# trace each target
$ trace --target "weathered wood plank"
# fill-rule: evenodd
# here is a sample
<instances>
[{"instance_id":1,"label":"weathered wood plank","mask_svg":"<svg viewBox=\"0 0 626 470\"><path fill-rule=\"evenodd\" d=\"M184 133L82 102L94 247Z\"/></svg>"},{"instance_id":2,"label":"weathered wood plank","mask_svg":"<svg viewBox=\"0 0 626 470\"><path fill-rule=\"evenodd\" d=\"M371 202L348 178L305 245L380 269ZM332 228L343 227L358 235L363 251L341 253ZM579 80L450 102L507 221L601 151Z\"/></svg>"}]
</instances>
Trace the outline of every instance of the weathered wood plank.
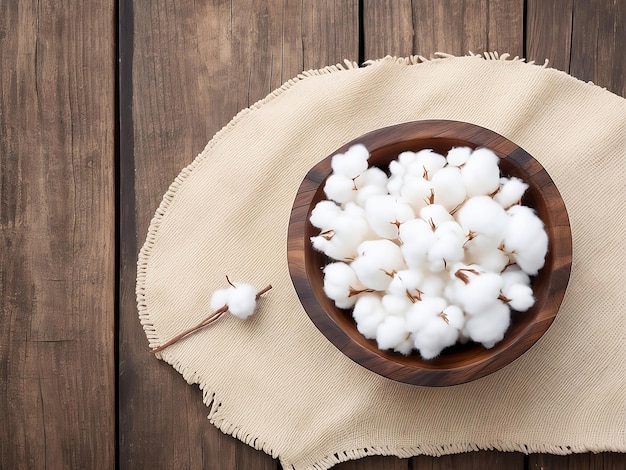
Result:
<instances>
[{"instance_id":1,"label":"weathered wood plank","mask_svg":"<svg viewBox=\"0 0 626 470\"><path fill-rule=\"evenodd\" d=\"M378 470L382 469L389 470L409 470L409 459L400 459L396 457L374 456L361 458L360 460L349 461L338 464L333 468L337 470Z\"/></svg>"},{"instance_id":2,"label":"weathered wood plank","mask_svg":"<svg viewBox=\"0 0 626 470\"><path fill-rule=\"evenodd\" d=\"M137 253L143 242L153 213L172 180L203 148L208 140L240 110L255 102L304 69L315 68L358 57L358 1L305 2L286 0L244 0L228 2L214 0L193 3L181 1L121 2L121 32L126 54L122 62L121 81L127 95L122 97L122 108L129 111L122 115L121 169L122 231L121 237L120 358L120 462L122 468L189 468L226 469L230 468L273 469L279 465L276 461L214 428L206 418L208 411L196 386L188 386L173 368L155 359L148 350L147 341L138 320L134 292Z\"/></svg>"},{"instance_id":3,"label":"weathered wood plank","mask_svg":"<svg viewBox=\"0 0 626 470\"><path fill-rule=\"evenodd\" d=\"M411 470L462 470L485 469L500 469L523 470L525 467L523 454L518 453L514 453L490 451L481 451L437 457L421 456L411 459L412 465Z\"/></svg>"},{"instance_id":4,"label":"weathered wood plank","mask_svg":"<svg viewBox=\"0 0 626 470\"><path fill-rule=\"evenodd\" d=\"M2 468L114 468L115 462L114 292L115 288L115 91L114 1L86 2L71 1L61 3L46 1L3 2L0 15L0 239L0 460Z\"/></svg>"},{"instance_id":5,"label":"weathered wood plank","mask_svg":"<svg viewBox=\"0 0 626 470\"><path fill-rule=\"evenodd\" d=\"M530 454L528 460L528 470L587 470L592 469L615 470L623 470L626 466L626 454L612 453L605 453L595 454L588 453L584 454L574 454L565 456L545 454Z\"/></svg>"}]
</instances>

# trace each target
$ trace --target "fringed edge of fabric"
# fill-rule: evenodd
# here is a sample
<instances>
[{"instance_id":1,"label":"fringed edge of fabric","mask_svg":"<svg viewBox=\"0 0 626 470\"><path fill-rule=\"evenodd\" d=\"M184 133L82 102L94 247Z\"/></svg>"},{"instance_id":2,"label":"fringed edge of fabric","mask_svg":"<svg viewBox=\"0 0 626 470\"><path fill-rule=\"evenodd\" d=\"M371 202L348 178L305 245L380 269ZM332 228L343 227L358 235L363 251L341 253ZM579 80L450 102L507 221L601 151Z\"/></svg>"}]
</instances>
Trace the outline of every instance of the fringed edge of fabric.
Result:
<instances>
[{"instance_id":1,"label":"fringed edge of fabric","mask_svg":"<svg viewBox=\"0 0 626 470\"><path fill-rule=\"evenodd\" d=\"M151 349L158 347L162 342L151 320L146 298L146 284L149 261L162 222L177 192L193 170L203 162L213 147L219 142L249 113L253 112L291 88L299 82L307 78L363 68L356 62L345 59L343 63L305 71L284 83L264 98L237 113L226 126L217 132L191 164L181 170L166 192L150 223L146 239L139 252L137 264L136 295L139 317ZM374 455L384 455L405 458L421 455L439 456L449 454L481 450L517 451L525 453L544 452L563 455L580 452L593 452L610 451L614 449L584 446L523 445L505 442L483 447L469 443L465 443L396 448L392 447L371 447L337 452L307 466L304 470L325 470L339 463ZM167 351L163 351L155 356L173 366L189 384L198 384L203 392L203 400L209 411L208 420L225 434L231 435L254 448L263 451L272 457L280 459L283 468L295 470L300 467L286 461L267 443L245 431L242 427L229 422L220 415L221 402L196 373L186 368ZM377 64L390 62L406 65L415 65L459 57L436 51L430 58L419 55L404 57L387 56L380 59L366 61L362 67L369 67ZM475 54L470 51L466 57L473 57L477 59L522 62L533 65L534 61L527 62L518 56L512 57L509 53L486 52L482 54ZM549 67L547 59L541 67Z\"/></svg>"}]
</instances>

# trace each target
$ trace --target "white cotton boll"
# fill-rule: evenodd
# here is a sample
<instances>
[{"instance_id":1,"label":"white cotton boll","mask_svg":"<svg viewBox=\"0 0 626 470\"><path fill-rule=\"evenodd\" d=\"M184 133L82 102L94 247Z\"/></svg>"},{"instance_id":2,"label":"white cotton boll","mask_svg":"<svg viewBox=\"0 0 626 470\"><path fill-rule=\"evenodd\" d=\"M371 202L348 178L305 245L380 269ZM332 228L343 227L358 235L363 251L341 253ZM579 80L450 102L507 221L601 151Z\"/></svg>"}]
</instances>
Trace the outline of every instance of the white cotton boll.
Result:
<instances>
[{"instance_id":1,"label":"white cotton boll","mask_svg":"<svg viewBox=\"0 0 626 470\"><path fill-rule=\"evenodd\" d=\"M336 202L342 204L356 199L357 192L352 179L343 175L335 174L331 174L326 181L324 188L324 191L328 199Z\"/></svg>"},{"instance_id":2,"label":"white cotton boll","mask_svg":"<svg viewBox=\"0 0 626 470\"><path fill-rule=\"evenodd\" d=\"M449 325L459 330L463 328L465 324L466 318L461 308L456 305L448 305L443 311L447 320Z\"/></svg>"},{"instance_id":3,"label":"white cotton boll","mask_svg":"<svg viewBox=\"0 0 626 470\"><path fill-rule=\"evenodd\" d=\"M444 206L437 204L431 204L422 208L419 213L419 217L430 224L432 229L435 230L442 224L449 221L453 221L454 219L452 216Z\"/></svg>"},{"instance_id":4,"label":"white cotton boll","mask_svg":"<svg viewBox=\"0 0 626 470\"><path fill-rule=\"evenodd\" d=\"M437 240L430 248L427 256L429 268L432 272L438 272L442 271L450 264L463 260L464 255L463 242L454 236L446 235Z\"/></svg>"},{"instance_id":5,"label":"white cotton boll","mask_svg":"<svg viewBox=\"0 0 626 470\"><path fill-rule=\"evenodd\" d=\"M456 213L455 217L458 223L466 230L477 234L481 234L493 239L502 239L506 229L508 220L507 215L503 208L491 198L487 196L476 196L467 200Z\"/></svg>"},{"instance_id":6,"label":"white cotton boll","mask_svg":"<svg viewBox=\"0 0 626 470\"><path fill-rule=\"evenodd\" d=\"M388 287L388 292L394 296L405 297L410 300L420 297L419 287L423 278L423 272L413 269L408 270L403 270L399 271L394 275L392 280Z\"/></svg>"},{"instance_id":7,"label":"white cotton boll","mask_svg":"<svg viewBox=\"0 0 626 470\"><path fill-rule=\"evenodd\" d=\"M463 332L467 336L472 340L476 342L482 343L485 348L489 349L504 338L505 333L510 324L510 311L506 304L499 302L480 315L467 318Z\"/></svg>"},{"instance_id":8,"label":"white cotton boll","mask_svg":"<svg viewBox=\"0 0 626 470\"><path fill-rule=\"evenodd\" d=\"M441 223L437 228L435 233L438 239L443 237L452 236L457 238L461 243L465 243L467 233L456 221L452 220L445 222Z\"/></svg>"},{"instance_id":9,"label":"white cotton boll","mask_svg":"<svg viewBox=\"0 0 626 470\"><path fill-rule=\"evenodd\" d=\"M436 316L445 310L448 305L445 299L441 297L431 297L423 296L421 301L414 303L410 308L406 314L406 327L408 331L415 333L423 328Z\"/></svg>"},{"instance_id":10,"label":"white cotton boll","mask_svg":"<svg viewBox=\"0 0 626 470\"><path fill-rule=\"evenodd\" d=\"M501 276L495 273L484 272L479 275L471 277L469 282L462 290L461 298L463 310L469 315L479 315L491 308L498 300L503 283Z\"/></svg>"},{"instance_id":11,"label":"white cotton boll","mask_svg":"<svg viewBox=\"0 0 626 470\"><path fill-rule=\"evenodd\" d=\"M395 348L407 339L409 334L405 326L405 322L404 318L396 316L387 316L378 327L376 334L376 339L378 347L383 350Z\"/></svg>"},{"instance_id":12,"label":"white cotton boll","mask_svg":"<svg viewBox=\"0 0 626 470\"><path fill-rule=\"evenodd\" d=\"M376 311L357 322L357 329L365 338L370 339L375 339L378 327L386 317L385 313L382 309Z\"/></svg>"},{"instance_id":13,"label":"white cotton boll","mask_svg":"<svg viewBox=\"0 0 626 470\"><path fill-rule=\"evenodd\" d=\"M406 356L410 355L413 349L414 345L414 338L409 333L409 335L406 340L405 340L393 348L393 350L402 354Z\"/></svg>"},{"instance_id":14,"label":"white cotton boll","mask_svg":"<svg viewBox=\"0 0 626 470\"><path fill-rule=\"evenodd\" d=\"M531 284L529 275L522 271L520 267L516 265L511 265L504 270L501 274L503 281L503 290L514 284L522 284L528 286Z\"/></svg>"},{"instance_id":15,"label":"white cotton boll","mask_svg":"<svg viewBox=\"0 0 626 470\"><path fill-rule=\"evenodd\" d=\"M392 175L387 182L386 189L389 194L390 195L397 198L401 196L401 191L404 185L404 181L402 177L396 177Z\"/></svg>"},{"instance_id":16,"label":"white cotton boll","mask_svg":"<svg viewBox=\"0 0 626 470\"><path fill-rule=\"evenodd\" d=\"M324 276L324 280L323 289L326 295L332 300L334 300L338 308L350 308L356 302L358 293L364 290L351 266L341 262L329 263L323 270Z\"/></svg>"},{"instance_id":17,"label":"white cotton boll","mask_svg":"<svg viewBox=\"0 0 626 470\"><path fill-rule=\"evenodd\" d=\"M210 307L212 310L216 310L228 305L229 299L230 299L230 295L234 288L231 287L223 289L219 289L214 292L211 298Z\"/></svg>"},{"instance_id":18,"label":"white cotton boll","mask_svg":"<svg viewBox=\"0 0 626 470\"><path fill-rule=\"evenodd\" d=\"M399 154L397 161L399 162L399 164L406 168L415 162L417 157L416 153L411 151L404 151Z\"/></svg>"},{"instance_id":19,"label":"white cotton boll","mask_svg":"<svg viewBox=\"0 0 626 470\"><path fill-rule=\"evenodd\" d=\"M379 295L372 293L365 293L357 297L352 314L353 317L357 323L372 315L382 311L382 305L381 298Z\"/></svg>"},{"instance_id":20,"label":"white cotton boll","mask_svg":"<svg viewBox=\"0 0 626 470\"><path fill-rule=\"evenodd\" d=\"M358 189L371 185L376 186L382 189L385 189L388 181L388 178L385 172L379 168L375 167L370 167L365 171L358 176L354 181L357 188Z\"/></svg>"},{"instance_id":21,"label":"white cotton boll","mask_svg":"<svg viewBox=\"0 0 626 470\"><path fill-rule=\"evenodd\" d=\"M310 221L312 225L320 229L325 230L329 229L333 224L336 218L340 216L342 212L341 207L334 202L329 200L322 200L317 203L315 207L311 212Z\"/></svg>"},{"instance_id":22,"label":"white cotton boll","mask_svg":"<svg viewBox=\"0 0 626 470\"><path fill-rule=\"evenodd\" d=\"M520 312L524 312L534 305L535 301L532 290L529 286L522 284L515 284L508 286L502 288L503 296L510 300L507 302L511 309Z\"/></svg>"},{"instance_id":23,"label":"white cotton boll","mask_svg":"<svg viewBox=\"0 0 626 470\"><path fill-rule=\"evenodd\" d=\"M446 157L448 164L457 167L464 165L471 154L472 153L472 149L468 147L456 147L449 150Z\"/></svg>"},{"instance_id":24,"label":"white cotton boll","mask_svg":"<svg viewBox=\"0 0 626 470\"><path fill-rule=\"evenodd\" d=\"M420 285L420 289L425 295L429 296L438 297L442 295L445 287L445 283L443 279L435 273L425 276Z\"/></svg>"},{"instance_id":25,"label":"white cotton boll","mask_svg":"<svg viewBox=\"0 0 626 470\"><path fill-rule=\"evenodd\" d=\"M392 294L388 294L383 296L382 300L382 304L383 308L389 315L400 316L404 318L406 312L412 307L412 303L406 295L398 296Z\"/></svg>"},{"instance_id":26,"label":"white cotton boll","mask_svg":"<svg viewBox=\"0 0 626 470\"><path fill-rule=\"evenodd\" d=\"M410 164L409 171L417 175L424 175L425 179L430 179L436 172L445 166L446 162L446 158L430 149L425 149L417 152L416 154L415 161Z\"/></svg>"},{"instance_id":27,"label":"white cotton boll","mask_svg":"<svg viewBox=\"0 0 626 470\"><path fill-rule=\"evenodd\" d=\"M372 240L363 242L358 249L359 256L352 262L352 266L362 284L369 288L381 291L386 290L390 283L395 272L404 269L404 260L400 248L394 243L389 240L381 239L383 240Z\"/></svg>"},{"instance_id":28,"label":"white cotton boll","mask_svg":"<svg viewBox=\"0 0 626 470\"><path fill-rule=\"evenodd\" d=\"M430 203L432 185L430 181L426 180L420 176L407 175L400 190L400 197L410 205L416 213L417 212Z\"/></svg>"},{"instance_id":29,"label":"white cotton boll","mask_svg":"<svg viewBox=\"0 0 626 470\"><path fill-rule=\"evenodd\" d=\"M368 165L369 152L365 146L361 144L352 145L344 154L337 154L332 157L331 162L331 166L334 173L340 175L345 176L351 179L355 178L367 169Z\"/></svg>"},{"instance_id":30,"label":"white cotton boll","mask_svg":"<svg viewBox=\"0 0 626 470\"><path fill-rule=\"evenodd\" d=\"M387 195L387 190L378 186L374 185L368 185L361 188L357 191L356 199L355 201L359 206L364 207L366 206L368 200L373 197Z\"/></svg>"},{"instance_id":31,"label":"white cotton boll","mask_svg":"<svg viewBox=\"0 0 626 470\"><path fill-rule=\"evenodd\" d=\"M408 220L413 219L415 215L412 209L408 204L398 200L389 194L384 196L375 196L368 199L365 207L367 220L374 232L382 238L393 239L397 239L400 224Z\"/></svg>"},{"instance_id":32,"label":"white cotton boll","mask_svg":"<svg viewBox=\"0 0 626 470\"><path fill-rule=\"evenodd\" d=\"M467 195L460 170L454 166L449 166L441 169L431 176L431 181L434 194L434 203L444 206L449 211L451 211L464 202Z\"/></svg>"},{"instance_id":33,"label":"white cotton boll","mask_svg":"<svg viewBox=\"0 0 626 470\"><path fill-rule=\"evenodd\" d=\"M473 151L461 170L463 180L467 193L468 197L491 194L496 191L499 187L500 180L499 159L496 154L486 148L480 148Z\"/></svg>"},{"instance_id":34,"label":"white cotton boll","mask_svg":"<svg viewBox=\"0 0 626 470\"><path fill-rule=\"evenodd\" d=\"M506 209L520 202L524 193L528 187L528 185L518 178L513 177L509 178L500 178L500 187L498 191L493 197L494 201Z\"/></svg>"},{"instance_id":35,"label":"white cotton boll","mask_svg":"<svg viewBox=\"0 0 626 470\"><path fill-rule=\"evenodd\" d=\"M334 236L329 239L323 235L311 237L310 240L314 249L323 253L327 256L338 261L347 261L353 258L353 251L350 245L342 242L341 238Z\"/></svg>"},{"instance_id":36,"label":"white cotton boll","mask_svg":"<svg viewBox=\"0 0 626 470\"><path fill-rule=\"evenodd\" d=\"M504 239L504 250L512 255L514 260L520 267L525 272L530 275L536 275L540 269L544 266L548 243L548 239L543 223L531 208L524 206L516 205L508 209L509 222L506 228Z\"/></svg>"},{"instance_id":37,"label":"white cotton boll","mask_svg":"<svg viewBox=\"0 0 626 470\"><path fill-rule=\"evenodd\" d=\"M256 288L249 284L236 284L236 287L230 291L228 302L228 311L233 315L241 319L245 319L254 313L256 306Z\"/></svg>"},{"instance_id":38,"label":"white cotton boll","mask_svg":"<svg viewBox=\"0 0 626 470\"><path fill-rule=\"evenodd\" d=\"M509 256L499 249L495 248L478 252L467 258L471 261L481 266L483 270L496 273L501 273L510 262Z\"/></svg>"},{"instance_id":39,"label":"white cotton boll","mask_svg":"<svg viewBox=\"0 0 626 470\"><path fill-rule=\"evenodd\" d=\"M424 359L432 359L438 356L444 348L453 345L457 341L459 334L459 330L445 321L442 316L438 315L433 318L420 330L415 335L415 346L419 351L421 355Z\"/></svg>"}]
</instances>

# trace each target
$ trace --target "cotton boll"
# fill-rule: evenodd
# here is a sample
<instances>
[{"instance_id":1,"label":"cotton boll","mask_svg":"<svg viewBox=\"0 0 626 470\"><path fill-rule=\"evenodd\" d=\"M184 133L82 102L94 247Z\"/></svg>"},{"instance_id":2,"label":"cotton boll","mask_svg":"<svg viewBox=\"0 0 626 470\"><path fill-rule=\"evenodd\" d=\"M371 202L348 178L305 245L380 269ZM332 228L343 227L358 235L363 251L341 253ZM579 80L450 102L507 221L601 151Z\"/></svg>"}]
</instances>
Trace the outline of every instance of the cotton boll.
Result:
<instances>
[{"instance_id":1,"label":"cotton boll","mask_svg":"<svg viewBox=\"0 0 626 470\"><path fill-rule=\"evenodd\" d=\"M462 178L460 169L454 166L449 166L441 169L431 176L431 180L434 196L434 203L444 206L449 211L451 211L464 202L467 194Z\"/></svg>"},{"instance_id":2,"label":"cotton boll","mask_svg":"<svg viewBox=\"0 0 626 470\"><path fill-rule=\"evenodd\" d=\"M327 264L323 271L324 275L324 282L323 289L326 295L332 300L334 300L338 308L349 308L353 306L357 299L357 294L365 290L357 278L356 274L349 264L339 262Z\"/></svg>"},{"instance_id":3,"label":"cotton boll","mask_svg":"<svg viewBox=\"0 0 626 470\"><path fill-rule=\"evenodd\" d=\"M322 230L327 230L332 226L336 218L340 216L342 212L341 207L336 204L335 202L327 200L322 200L317 203L315 207L311 212L310 221L312 225Z\"/></svg>"},{"instance_id":4,"label":"cotton boll","mask_svg":"<svg viewBox=\"0 0 626 470\"><path fill-rule=\"evenodd\" d=\"M544 228L543 222L536 216L534 211L530 208L525 206L516 205L507 210L508 222L504 238L504 250L512 254L513 258L523 271L530 275L536 275L543 266L545 262L548 244L548 238Z\"/></svg>"},{"instance_id":5,"label":"cotton boll","mask_svg":"<svg viewBox=\"0 0 626 470\"><path fill-rule=\"evenodd\" d=\"M338 261L349 261L353 256L353 252L350 245L343 243L340 238L334 236L330 239L323 235L309 238L314 249L323 253L327 256Z\"/></svg>"},{"instance_id":6,"label":"cotton boll","mask_svg":"<svg viewBox=\"0 0 626 470\"><path fill-rule=\"evenodd\" d=\"M444 290L445 284L444 280L439 276L435 273L425 276L422 282L420 285L420 289L425 295L434 297L438 297L442 295Z\"/></svg>"},{"instance_id":7,"label":"cotton boll","mask_svg":"<svg viewBox=\"0 0 626 470\"><path fill-rule=\"evenodd\" d=\"M418 175L423 175L425 179L429 179L439 170L446 165L446 158L430 149L425 149L417 152L415 157L415 161L410 164L409 168L409 172Z\"/></svg>"},{"instance_id":8,"label":"cotton boll","mask_svg":"<svg viewBox=\"0 0 626 470\"><path fill-rule=\"evenodd\" d=\"M345 176L352 180L367 169L368 165L367 161L369 157L369 153L366 147L360 143L352 146L343 154L337 154L332 157L331 162L332 169L335 174Z\"/></svg>"},{"instance_id":9,"label":"cotton boll","mask_svg":"<svg viewBox=\"0 0 626 470\"><path fill-rule=\"evenodd\" d=\"M448 305L443 311L447 320L448 324L458 330L460 330L464 327L466 319L464 314L461 308L455 305Z\"/></svg>"},{"instance_id":10,"label":"cotton boll","mask_svg":"<svg viewBox=\"0 0 626 470\"><path fill-rule=\"evenodd\" d=\"M472 149L468 147L456 147L449 150L446 157L448 164L457 167L464 165L471 154L472 153Z\"/></svg>"},{"instance_id":11,"label":"cotton boll","mask_svg":"<svg viewBox=\"0 0 626 470\"><path fill-rule=\"evenodd\" d=\"M219 289L214 292L211 298L210 305L210 309L215 310L220 309L228 304L230 297L230 295L234 288L231 287L223 289Z\"/></svg>"},{"instance_id":12,"label":"cotton boll","mask_svg":"<svg viewBox=\"0 0 626 470\"><path fill-rule=\"evenodd\" d=\"M462 306L465 313L472 316L481 314L492 307L498 300L503 283L501 276L494 273L484 272L479 275L473 276L463 289L461 296Z\"/></svg>"},{"instance_id":13,"label":"cotton boll","mask_svg":"<svg viewBox=\"0 0 626 470\"><path fill-rule=\"evenodd\" d=\"M256 288L249 284L245 284L236 284L235 288L230 291L228 302L228 311L233 315L241 319L245 319L254 313L256 306Z\"/></svg>"},{"instance_id":14,"label":"cotton boll","mask_svg":"<svg viewBox=\"0 0 626 470\"><path fill-rule=\"evenodd\" d=\"M405 322L404 318L396 316L387 316L378 327L376 334L376 339L378 347L383 350L392 349L398 346L408 338L409 334L405 326Z\"/></svg>"},{"instance_id":15,"label":"cotton boll","mask_svg":"<svg viewBox=\"0 0 626 470\"><path fill-rule=\"evenodd\" d=\"M435 242L430 248L427 256L429 269L433 272L439 272L444 270L448 263L460 262L464 256L464 250L461 242L456 237L452 236L446 235Z\"/></svg>"},{"instance_id":16,"label":"cotton boll","mask_svg":"<svg viewBox=\"0 0 626 470\"><path fill-rule=\"evenodd\" d=\"M358 249L359 256L351 264L359 279L366 287L377 290L383 291L387 289L395 272L404 269L404 260L400 248L394 243L388 240L383 239L381 240L372 240L363 242Z\"/></svg>"},{"instance_id":17,"label":"cotton boll","mask_svg":"<svg viewBox=\"0 0 626 470\"><path fill-rule=\"evenodd\" d=\"M445 222L452 221L455 219L452 216L444 206L437 204L431 204L422 208L419 213L419 217L430 224L433 231L438 227Z\"/></svg>"},{"instance_id":18,"label":"cotton boll","mask_svg":"<svg viewBox=\"0 0 626 470\"><path fill-rule=\"evenodd\" d=\"M396 199L393 196L387 195L385 196L375 196L368 199L365 207L367 220L374 232L382 238L393 239L397 239L400 224L415 217L414 213L409 205Z\"/></svg>"},{"instance_id":19,"label":"cotton boll","mask_svg":"<svg viewBox=\"0 0 626 470\"><path fill-rule=\"evenodd\" d=\"M415 333L423 328L436 316L445 310L448 305L445 299L441 297L430 297L424 296L421 301L414 303L410 308L406 314L406 327L408 331Z\"/></svg>"},{"instance_id":20,"label":"cotton boll","mask_svg":"<svg viewBox=\"0 0 626 470\"><path fill-rule=\"evenodd\" d=\"M483 270L496 273L501 273L510 262L509 256L499 249L497 248L493 248L488 250L478 252L475 256L469 257L470 261L475 263L481 266Z\"/></svg>"},{"instance_id":21,"label":"cotton boll","mask_svg":"<svg viewBox=\"0 0 626 470\"><path fill-rule=\"evenodd\" d=\"M399 155L397 160L399 164L403 166L405 169L415 162L417 158L417 154L415 152L409 151L404 151L399 154Z\"/></svg>"},{"instance_id":22,"label":"cotton boll","mask_svg":"<svg viewBox=\"0 0 626 470\"><path fill-rule=\"evenodd\" d=\"M480 148L473 151L467 160L461 171L462 176L468 197L491 194L496 191L499 187L500 180L499 159L492 151L486 148Z\"/></svg>"},{"instance_id":23,"label":"cotton boll","mask_svg":"<svg viewBox=\"0 0 626 470\"><path fill-rule=\"evenodd\" d=\"M358 189L355 200L358 205L362 207L365 207L369 199L378 196L382 196L387 195L387 190L378 186L374 185L368 185Z\"/></svg>"},{"instance_id":24,"label":"cotton boll","mask_svg":"<svg viewBox=\"0 0 626 470\"><path fill-rule=\"evenodd\" d=\"M383 296L382 301L382 305L384 310L390 315L399 316L403 318L408 310L412 307L412 303L406 295L398 296L392 294L388 294Z\"/></svg>"},{"instance_id":25,"label":"cotton boll","mask_svg":"<svg viewBox=\"0 0 626 470\"><path fill-rule=\"evenodd\" d=\"M423 278L423 272L413 269L408 270L403 270L399 271L394 275L392 280L388 287L388 292L394 296L405 297L413 302L420 297L421 293L419 287Z\"/></svg>"},{"instance_id":26,"label":"cotton boll","mask_svg":"<svg viewBox=\"0 0 626 470\"><path fill-rule=\"evenodd\" d=\"M381 311L382 311L382 305L381 298L378 294L372 293L365 293L357 297L352 313L353 317L357 323L362 321L369 316Z\"/></svg>"},{"instance_id":27,"label":"cotton boll","mask_svg":"<svg viewBox=\"0 0 626 470\"><path fill-rule=\"evenodd\" d=\"M454 344L459 336L459 330L447 322L442 315L438 315L433 318L420 330L415 335L415 345L424 359L432 359L439 355L443 349Z\"/></svg>"},{"instance_id":28,"label":"cotton boll","mask_svg":"<svg viewBox=\"0 0 626 470\"><path fill-rule=\"evenodd\" d=\"M464 334L474 341L482 343L485 348L489 349L504 338L504 335L510 324L510 312L508 306L499 301L488 310L477 316L468 317L464 329Z\"/></svg>"},{"instance_id":29,"label":"cotton boll","mask_svg":"<svg viewBox=\"0 0 626 470\"><path fill-rule=\"evenodd\" d=\"M400 189L400 197L404 200L417 212L430 203L430 199L432 194L432 186L431 182L421 177L422 176L407 175L404 179L403 184Z\"/></svg>"},{"instance_id":30,"label":"cotton boll","mask_svg":"<svg viewBox=\"0 0 626 470\"><path fill-rule=\"evenodd\" d=\"M379 291L383 291L386 290L390 283L392 278L392 271L386 271L382 265L381 261L376 257L372 257L360 256L351 263L351 266L356 273L360 281L365 287Z\"/></svg>"},{"instance_id":31,"label":"cotton boll","mask_svg":"<svg viewBox=\"0 0 626 470\"><path fill-rule=\"evenodd\" d=\"M361 320L357 322L357 329L365 338L370 339L375 339L378 327L382 322L386 316L382 309L374 312Z\"/></svg>"},{"instance_id":32,"label":"cotton boll","mask_svg":"<svg viewBox=\"0 0 626 470\"><path fill-rule=\"evenodd\" d=\"M504 270L501 274L503 281L503 290L515 284L522 284L530 287L530 279L529 275L524 272L516 265L511 265Z\"/></svg>"},{"instance_id":33,"label":"cotton boll","mask_svg":"<svg viewBox=\"0 0 626 470\"><path fill-rule=\"evenodd\" d=\"M535 301L532 290L530 287L523 284L514 284L509 286L503 287L502 292L505 298L509 299L508 303L511 308L519 312L524 312L534 305Z\"/></svg>"},{"instance_id":34,"label":"cotton boll","mask_svg":"<svg viewBox=\"0 0 626 470\"><path fill-rule=\"evenodd\" d=\"M328 199L336 202L342 204L356 199L357 192L352 179L343 175L335 174L331 174L326 181L324 188L324 191Z\"/></svg>"},{"instance_id":35,"label":"cotton boll","mask_svg":"<svg viewBox=\"0 0 626 470\"><path fill-rule=\"evenodd\" d=\"M376 186L382 189L385 189L388 181L388 178L385 172L379 168L375 167L370 167L365 171L358 176L354 181L357 188L358 189L371 185Z\"/></svg>"},{"instance_id":36,"label":"cotton boll","mask_svg":"<svg viewBox=\"0 0 626 470\"><path fill-rule=\"evenodd\" d=\"M493 197L494 201L506 209L520 202L523 195L528 187L528 185L518 178L513 177L509 178L500 178L500 187L498 191Z\"/></svg>"},{"instance_id":37,"label":"cotton boll","mask_svg":"<svg viewBox=\"0 0 626 470\"><path fill-rule=\"evenodd\" d=\"M465 230L484 235L489 238L501 240L506 229L508 220L507 215L503 208L491 198L487 196L476 196L467 200L456 213L455 217L457 221Z\"/></svg>"},{"instance_id":38,"label":"cotton boll","mask_svg":"<svg viewBox=\"0 0 626 470\"><path fill-rule=\"evenodd\" d=\"M413 349L414 343L414 339L413 337L410 333L409 335L406 340L405 340L393 348L393 350L402 354L406 356L410 355Z\"/></svg>"}]
</instances>

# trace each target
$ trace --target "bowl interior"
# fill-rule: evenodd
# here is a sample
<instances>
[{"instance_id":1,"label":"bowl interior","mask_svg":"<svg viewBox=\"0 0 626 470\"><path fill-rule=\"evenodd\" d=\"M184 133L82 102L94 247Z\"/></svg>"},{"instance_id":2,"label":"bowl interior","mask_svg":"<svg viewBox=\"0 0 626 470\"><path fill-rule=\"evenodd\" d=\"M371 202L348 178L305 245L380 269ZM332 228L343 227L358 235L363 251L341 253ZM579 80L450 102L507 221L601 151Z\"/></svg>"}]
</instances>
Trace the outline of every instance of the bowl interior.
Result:
<instances>
[{"instance_id":1,"label":"bowl interior","mask_svg":"<svg viewBox=\"0 0 626 470\"><path fill-rule=\"evenodd\" d=\"M448 385L469 381L490 373L511 362L534 344L549 326L557 312L567 284L571 262L571 238L565 207L552 181L538 162L516 145L491 131L465 123L450 124L455 121L419 121L376 131L354 140L324 159L309 172L309 184L303 183L304 204L297 212L295 204L292 220L306 212L305 220L300 222L303 264L305 280L295 280L300 273L294 273L290 255L290 269L296 289L305 309L318 328L341 350L358 363L384 376L409 383L428 385ZM530 185L521 203L535 209L545 225L548 233L549 246L545 264L532 282L536 303L528 312L511 312L511 324L503 340L490 349L472 342L447 348L434 360L423 360L417 352L407 356L391 351L382 351L377 348L375 341L367 339L359 333L349 310L338 309L323 291L323 267L332 261L323 254L312 249L309 239L320 231L309 223L310 212L320 200L326 199L323 189L326 177L331 173L330 160L335 153L342 152L357 142L364 143L370 152L370 166L377 166L386 171L389 163L403 151L410 150L432 149L444 155L452 148L461 146L490 148L501 158L500 167L502 175L519 177ZM298 229L297 224L290 224L290 240Z\"/></svg>"}]
</instances>

